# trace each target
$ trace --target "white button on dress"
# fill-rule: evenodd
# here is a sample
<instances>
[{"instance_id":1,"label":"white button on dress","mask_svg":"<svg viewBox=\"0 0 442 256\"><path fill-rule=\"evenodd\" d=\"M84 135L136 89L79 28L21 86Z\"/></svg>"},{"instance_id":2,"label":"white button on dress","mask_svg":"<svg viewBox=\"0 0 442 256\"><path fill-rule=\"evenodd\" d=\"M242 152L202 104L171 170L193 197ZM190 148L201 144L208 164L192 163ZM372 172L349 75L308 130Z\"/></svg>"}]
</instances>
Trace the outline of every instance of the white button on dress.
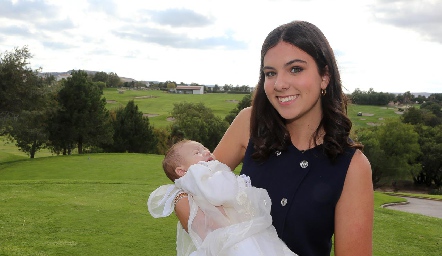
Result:
<instances>
[{"instance_id":1,"label":"white button on dress","mask_svg":"<svg viewBox=\"0 0 442 256\"><path fill-rule=\"evenodd\" d=\"M300 162L301 169L302 168L307 168L308 166L308 161L304 160Z\"/></svg>"}]
</instances>

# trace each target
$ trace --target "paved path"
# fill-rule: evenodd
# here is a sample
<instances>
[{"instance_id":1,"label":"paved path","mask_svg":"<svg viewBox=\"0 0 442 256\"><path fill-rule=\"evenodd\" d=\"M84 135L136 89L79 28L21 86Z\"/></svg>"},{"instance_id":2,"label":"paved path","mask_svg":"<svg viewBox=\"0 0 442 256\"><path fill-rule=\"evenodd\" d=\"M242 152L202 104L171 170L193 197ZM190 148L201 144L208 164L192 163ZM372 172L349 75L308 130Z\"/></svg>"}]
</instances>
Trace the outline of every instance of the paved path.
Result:
<instances>
[{"instance_id":1,"label":"paved path","mask_svg":"<svg viewBox=\"0 0 442 256\"><path fill-rule=\"evenodd\" d=\"M431 200L406 197L401 197L405 199L410 203L406 204L399 204L386 206L386 207L397 210L413 213L423 214L424 215L433 217L442 218L442 201Z\"/></svg>"}]
</instances>

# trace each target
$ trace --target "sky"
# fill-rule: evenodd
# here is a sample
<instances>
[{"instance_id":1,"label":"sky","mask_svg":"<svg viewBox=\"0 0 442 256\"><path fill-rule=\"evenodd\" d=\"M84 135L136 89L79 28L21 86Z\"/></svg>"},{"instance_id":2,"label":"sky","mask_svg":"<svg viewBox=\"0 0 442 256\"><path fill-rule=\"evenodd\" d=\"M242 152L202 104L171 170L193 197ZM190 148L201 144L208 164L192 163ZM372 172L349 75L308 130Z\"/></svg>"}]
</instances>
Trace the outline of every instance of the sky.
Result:
<instances>
[{"instance_id":1,"label":"sky","mask_svg":"<svg viewBox=\"0 0 442 256\"><path fill-rule=\"evenodd\" d=\"M255 86L259 75L261 44L270 31L282 24L295 20L304 20L314 24L323 31L335 53L345 92L352 93L356 88L366 92L371 88L377 92L403 93L407 91L414 92L442 93L442 0L239 0L73 0L0 0L0 53L27 46L33 56L30 60L30 67L36 69L41 67L43 72L64 72L74 69L113 72L122 77L132 78L139 81L170 81L211 85Z\"/></svg>"}]
</instances>

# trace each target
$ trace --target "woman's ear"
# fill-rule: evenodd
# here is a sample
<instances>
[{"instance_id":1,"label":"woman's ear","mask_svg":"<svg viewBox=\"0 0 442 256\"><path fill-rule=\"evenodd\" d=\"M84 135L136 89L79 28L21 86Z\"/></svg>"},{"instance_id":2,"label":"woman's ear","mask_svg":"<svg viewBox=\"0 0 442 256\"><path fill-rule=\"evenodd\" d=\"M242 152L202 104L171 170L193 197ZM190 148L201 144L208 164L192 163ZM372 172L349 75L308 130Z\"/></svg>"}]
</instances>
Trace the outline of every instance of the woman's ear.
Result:
<instances>
[{"instance_id":1,"label":"woman's ear","mask_svg":"<svg viewBox=\"0 0 442 256\"><path fill-rule=\"evenodd\" d=\"M185 170L183 166L179 166L175 168L175 173L180 177L184 176L187 171Z\"/></svg>"},{"instance_id":2,"label":"woman's ear","mask_svg":"<svg viewBox=\"0 0 442 256\"><path fill-rule=\"evenodd\" d=\"M322 76L321 89L325 90L327 87L330 81L330 78L328 66L325 67L325 72Z\"/></svg>"}]
</instances>

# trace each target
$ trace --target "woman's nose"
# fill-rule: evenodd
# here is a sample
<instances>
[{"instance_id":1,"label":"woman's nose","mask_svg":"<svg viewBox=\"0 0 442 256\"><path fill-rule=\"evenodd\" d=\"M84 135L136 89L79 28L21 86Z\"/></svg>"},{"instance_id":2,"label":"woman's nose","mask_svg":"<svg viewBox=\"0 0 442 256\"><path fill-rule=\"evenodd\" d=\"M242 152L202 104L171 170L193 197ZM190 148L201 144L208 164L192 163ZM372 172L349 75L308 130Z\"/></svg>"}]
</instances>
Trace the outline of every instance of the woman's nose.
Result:
<instances>
[{"instance_id":1,"label":"woman's nose","mask_svg":"<svg viewBox=\"0 0 442 256\"><path fill-rule=\"evenodd\" d=\"M288 89L289 87L288 83L281 77L277 77L275 80L274 86L274 90L277 91L284 91Z\"/></svg>"}]
</instances>

